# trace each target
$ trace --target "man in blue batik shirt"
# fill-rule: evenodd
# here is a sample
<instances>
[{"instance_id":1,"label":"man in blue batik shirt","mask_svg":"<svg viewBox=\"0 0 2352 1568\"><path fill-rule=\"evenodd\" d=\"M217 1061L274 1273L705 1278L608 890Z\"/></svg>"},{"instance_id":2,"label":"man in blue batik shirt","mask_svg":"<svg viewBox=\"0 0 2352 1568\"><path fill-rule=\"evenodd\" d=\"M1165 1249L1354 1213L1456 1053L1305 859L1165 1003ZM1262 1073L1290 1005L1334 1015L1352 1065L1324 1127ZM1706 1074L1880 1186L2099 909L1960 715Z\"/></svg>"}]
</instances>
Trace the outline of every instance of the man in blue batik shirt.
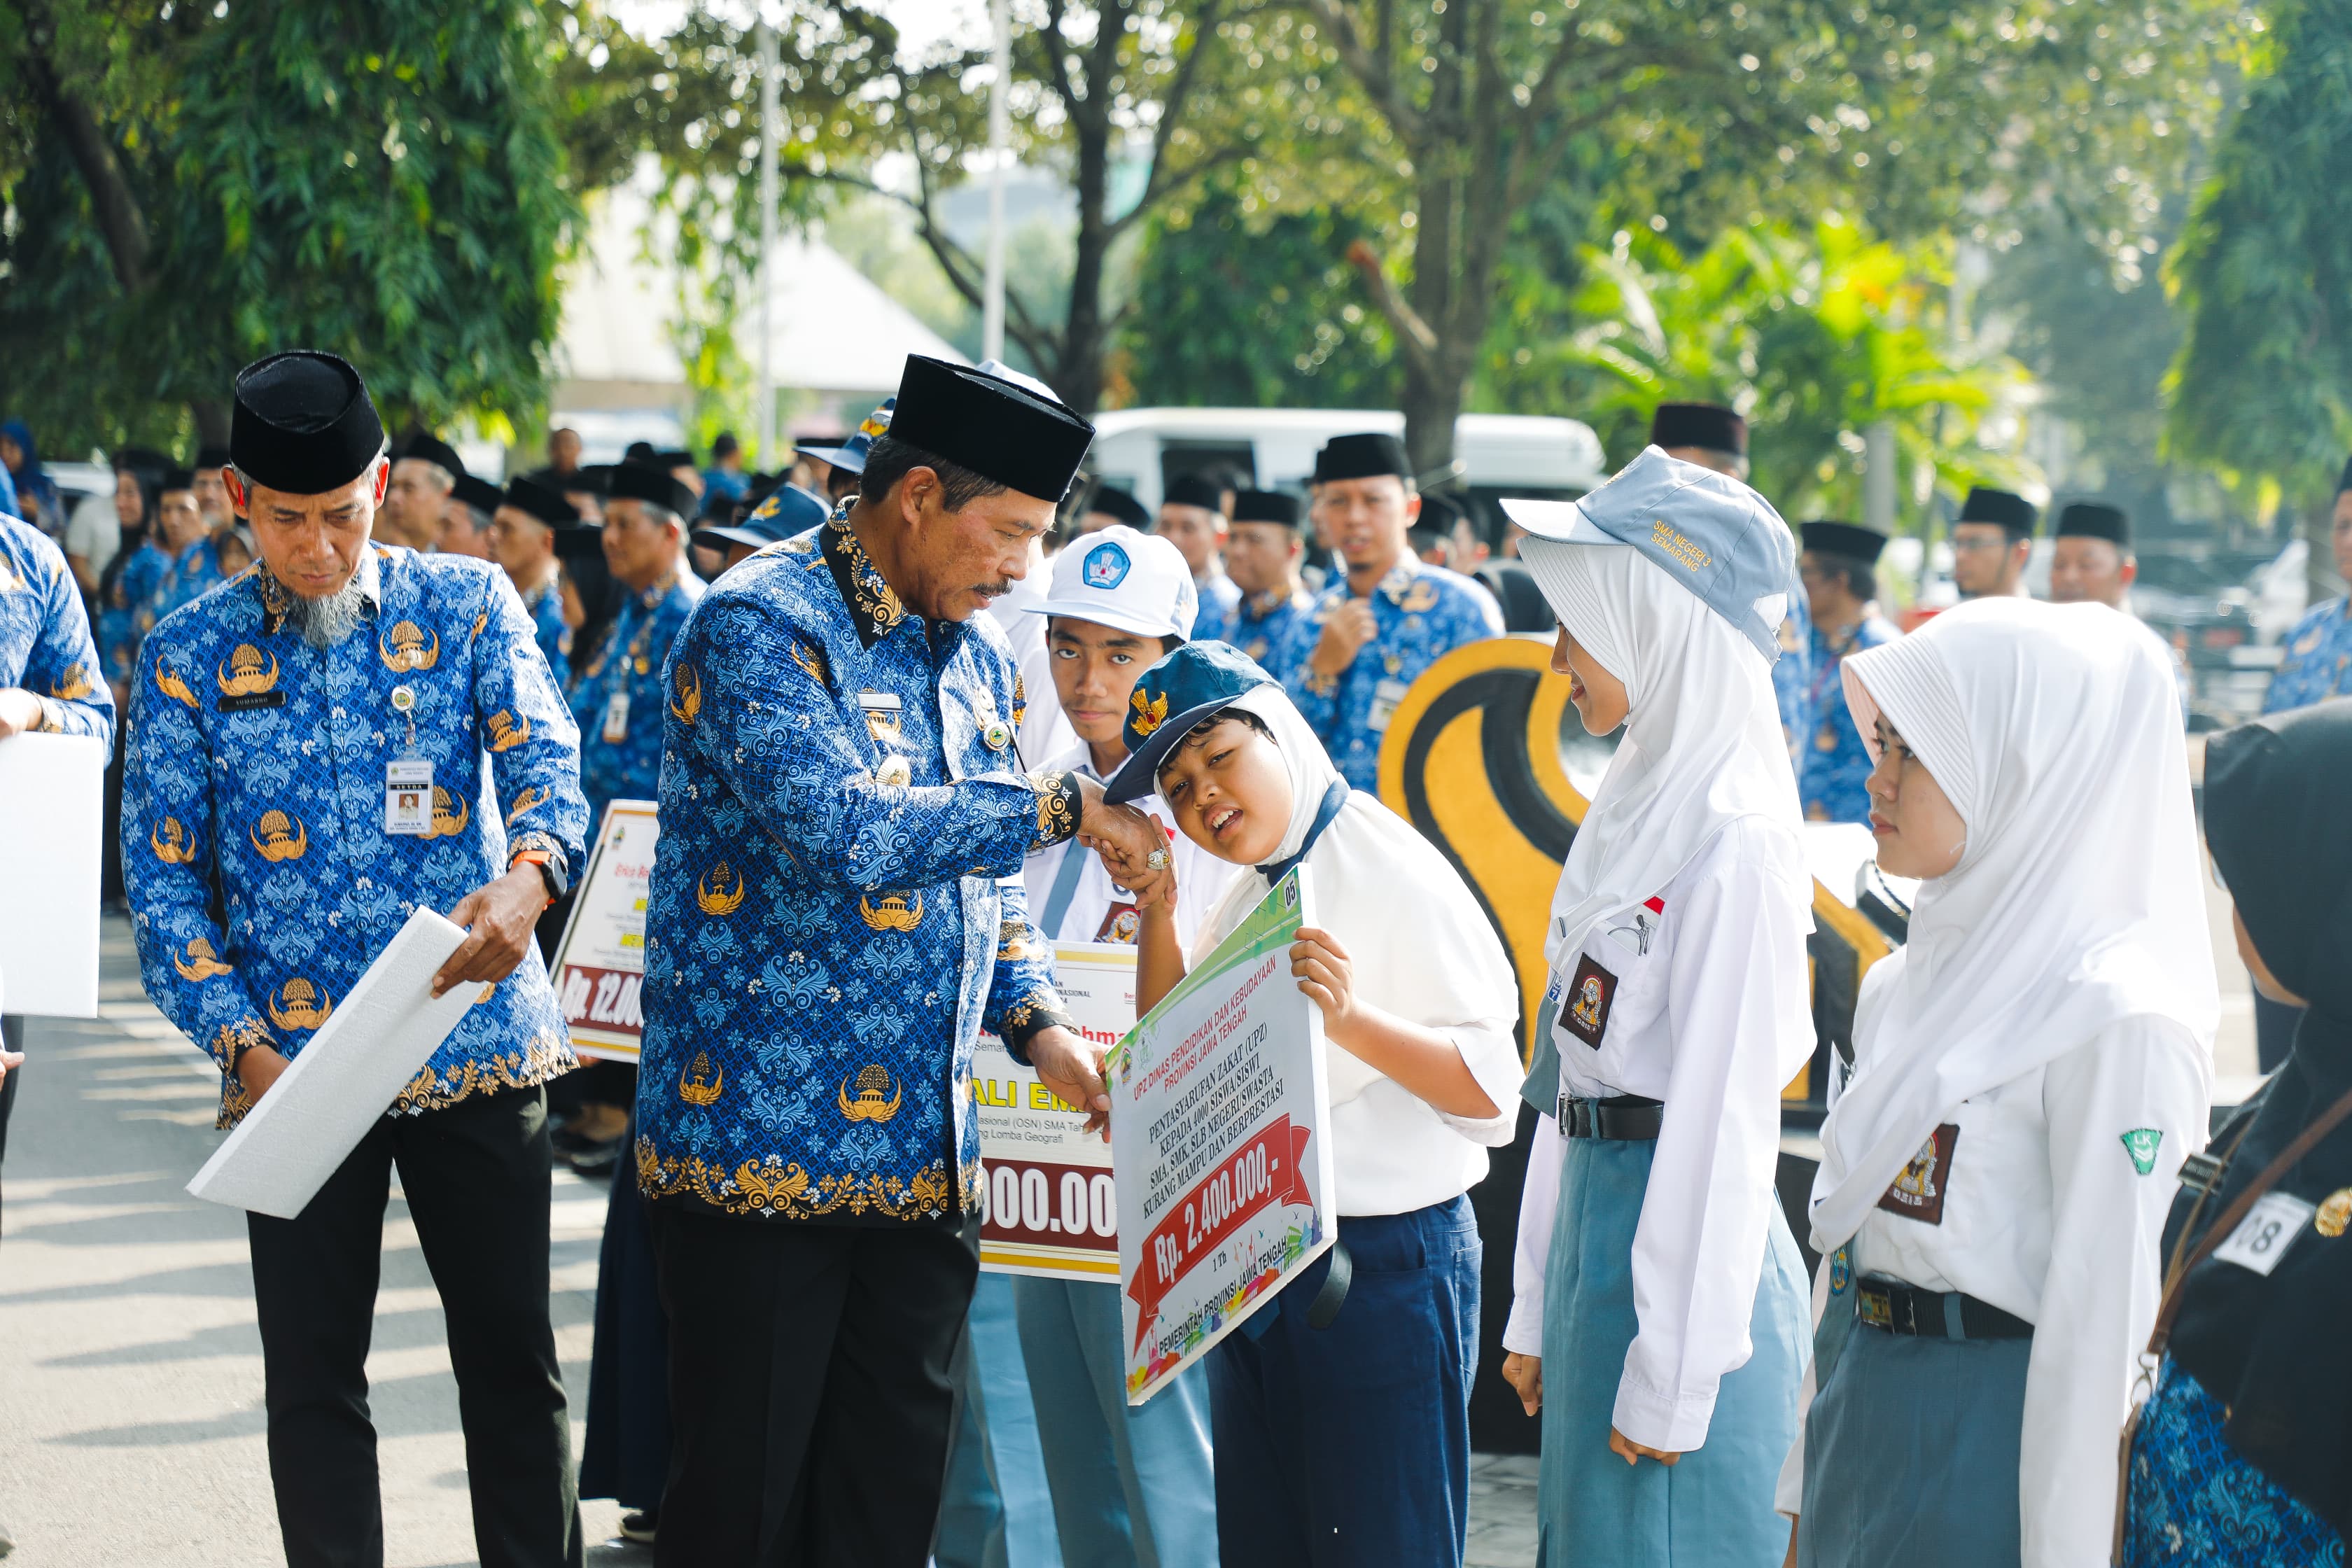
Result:
<instances>
[{"instance_id":1,"label":"man in blue batik shirt","mask_svg":"<svg viewBox=\"0 0 2352 1568\"><path fill-rule=\"evenodd\" d=\"M666 671L662 831L651 887L635 1158L667 1309L675 1453L656 1544L665 1565L782 1561L920 1568L929 1552L954 1414L950 1363L976 1281L982 1168L971 1062L979 1030L992 1030L1094 1128L1108 1116L1098 1053L1068 1028L1021 880L1026 853L1082 834L1167 866L1165 841L1143 816L1103 804L1100 784L1068 773L1024 773L1013 744L1020 703L1006 637L980 609L1023 574L1091 439L1091 427L1039 386L910 357L889 431L866 454L859 494L820 528L755 552L711 586L690 615Z\"/></svg>"},{"instance_id":2,"label":"man in blue batik shirt","mask_svg":"<svg viewBox=\"0 0 2352 1568\"><path fill-rule=\"evenodd\" d=\"M639 463L623 463L611 468L601 542L607 567L628 595L571 695L583 739L582 782L594 825L613 799L655 800L662 769L664 708L662 669L671 647L705 586L684 560L686 531L698 502L685 483L663 469Z\"/></svg>"},{"instance_id":3,"label":"man in blue batik shirt","mask_svg":"<svg viewBox=\"0 0 2352 1568\"><path fill-rule=\"evenodd\" d=\"M526 476L509 480L494 512L489 535L490 555L513 584L532 621L534 638L560 689L568 689L571 682L570 657L573 633L563 618L560 565L554 542L557 531L579 531L583 521L573 502L561 491Z\"/></svg>"},{"instance_id":4,"label":"man in blue batik shirt","mask_svg":"<svg viewBox=\"0 0 2352 1568\"><path fill-rule=\"evenodd\" d=\"M2352 602L2340 595L2312 607L2284 638L2284 657L2269 687L2263 707L2265 713L2293 710L2352 693ZM2334 561L2338 575L2352 575L2352 463L2347 463L2335 500L2331 535Z\"/></svg>"},{"instance_id":5,"label":"man in blue batik shirt","mask_svg":"<svg viewBox=\"0 0 2352 1568\"><path fill-rule=\"evenodd\" d=\"M551 1178L542 1083L575 1065L562 1019L531 942L533 922L581 859L587 815L577 786L577 735L511 587L489 563L422 556L369 537L387 479L382 425L356 371L331 355L297 352L258 361L236 380L230 498L253 528L259 560L232 583L165 617L141 647L127 731L122 838L143 984L153 1001L220 1068L224 1126L267 1095L416 909L429 907L470 931L434 983L479 994L458 1025L295 1219L247 1216L267 1387L268 1446L286 1558L298 1565L382 1561L383 1528L366 1373L388 1183L394 1167L445 1310L467 1451L476 1540L484 1568L582 1562L564 1392L549 1314Z\"/></svg>"},{"instance_id":6,"label":"man in blue batik shirt","mask_svg":"<svg viewBox=\"0 0 2352 1568\"><path fill-rule=\"evenodd\" d=\"M193 468L174 468L166 472L158 498L158 520L170 563L155 585L142 629L152 631L153 625L175 609L196 599L225 580L218 548L201 507Z\"/></svg>"},{"instance_id":7,"label":"man in blue batik shirt","mask_svg":"<svg viewBox=\"0 0 2352 1568\"><path fill-rule=\"evenodd\" d=\"M1408 531L1420 508L1402 443L1392 436L1376 433L1336 437L1318 453L1313 507L1338 552L1333 580L1312 603L1289 641L1282 682L1351 787L1377 791L1380 744L1400 702L1413 681L1443 656L1468 643L1502 635L1501 619L1491 595L1469 579L1415 559L1408 546Z\"/></svg>"},{"instance_id":8,"label":"man in blue batik shirt","mask_svg":"<svg viewBox=\"0 0 2352 1568\"><path fill-rule=\"evenodd\" d=\"M1874 764L1843 694L1840 671L1844 656L1894 640L1900 632L1875 612L1876 563L1887 540L1879 531L1846 522L1821 521L1802 523L1799 571L1811 620L1811 682L1806 701L1815 726L1798 757L1801 804L1808 820L1867 824L1871 808L1865 784Z\"/></svg>"},{"instance_id":9,"label":"man in blue batik shirt","mask_svg":"<svg viewBox=\"0 0 2352 1568\"><path fill-rule=\"evenodd\" d=\"M1285 492L1244 489L1235 493L1225 552L1226 573L1242 595L1225 615L1213 618L1204 602L1197 638L1227 641L1269 671L1283 669L1294 662L1293 640L1313 603L1298 574L1304 547L1297 530L1303 512L1299 498Z\"/></svg>"}]
</instances>

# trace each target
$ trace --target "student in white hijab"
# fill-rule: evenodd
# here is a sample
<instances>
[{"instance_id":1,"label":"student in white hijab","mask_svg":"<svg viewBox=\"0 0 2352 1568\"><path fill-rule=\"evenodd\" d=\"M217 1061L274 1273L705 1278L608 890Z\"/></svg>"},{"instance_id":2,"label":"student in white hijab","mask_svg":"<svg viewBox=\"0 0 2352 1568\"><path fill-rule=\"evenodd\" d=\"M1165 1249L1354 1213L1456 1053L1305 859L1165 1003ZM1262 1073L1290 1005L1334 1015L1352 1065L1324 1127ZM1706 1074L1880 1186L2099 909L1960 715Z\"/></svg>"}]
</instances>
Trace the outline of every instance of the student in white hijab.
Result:
<instances>
[{"instance_id":1,"label":"student in white hijab","mask_svg":"<svg viewBox=\"0 0 2352 1568\"><path fill-rule=\"evenodd\" d=\"M2104 607L1989 597L1945 613L1908 637L1848 658L1844 694L1877 765L1868 783L1882 869L1923 879L1903 949L1872 968L1856 1009L1853 1076L1832 1100L1811 1206L1818 1321L1804 1430L1782 1479L1781 1508L1798 1516L1797 1563L2056 1568L2106 1562L2114 1520L2116 1439L2160 1294L2160 1234L2181 1163L2205 1143L2218 1001L2179 710L2168 662L2142 631Z\"/></svg>"},{"instance_id":2,"label":"student in white hijab","mask_svg":"<svg viewBox=\"0 0 2352 1568\"><path fill-rule=\"evenodd\" d=\"M1294 864L1306 863L1317 921L1292 950L1294 976L1321 1010L1327 1039L1338 1245L1208 1355L1220 1550L1223 1568L1429 1568L1462 1562L1466 1537L1469 1467L1468 1393L1477 1357L1481 1243L1466 1191L1487 1172L1487 1150L1512 1141L1518 1079L1516 982L1500 942L1465 883L1432 845L1370 795L1351 791L1283 689L1244 655L1222 643L1192 643L1168 655L1139 680L1126 732L1130 755L1104 793L1124 802L1157 789L1180 832L1216 858L1245 867L1203 912L1187 960L1166 898L1143 887L1141 868L1121 871L1142 908L1138 1002L1146 1007L1232 931Z\"/></svg>"},{"instance_id":3,"label":"student in white hijab","mask_svg":"<svg viewBox=\"0 0 2352 1568\"><path fill-rule=\"evenodd\" d=\"M1564 864L1547 938L1551 976L1525 1096L1541 1113L1524 1187L1505 1375L1542 1421L1538 1563L1775 1568L1790 1536L1772 1510L1774 1481L1794 1430L1804 1327L1801 1261L1775 1194L1781 1090L1813 1048L1804 940L1811 927L1798 801L1769 674L1793 577L1793 542L1771 507L1739 481L1650 449L1610 483L1575 503L1505 502L1528 534L1520 554L1561 624L1554 659L1590 731L1627 728Z\"/></svg>"}]
</instances>

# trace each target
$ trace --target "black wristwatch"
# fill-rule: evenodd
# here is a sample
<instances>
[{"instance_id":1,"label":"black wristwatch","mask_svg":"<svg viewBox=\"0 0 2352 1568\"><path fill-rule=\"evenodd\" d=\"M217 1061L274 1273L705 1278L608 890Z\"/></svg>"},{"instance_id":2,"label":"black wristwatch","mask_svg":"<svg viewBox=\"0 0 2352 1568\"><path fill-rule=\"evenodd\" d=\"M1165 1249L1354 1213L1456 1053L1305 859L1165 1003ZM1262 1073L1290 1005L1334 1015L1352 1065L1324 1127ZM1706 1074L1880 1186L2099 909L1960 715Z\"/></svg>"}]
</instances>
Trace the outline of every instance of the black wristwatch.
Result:
<instances>
[{"instance_id":1,"label":"black wristwatch","mask_svg":"<svg viewBox=\"0 0 2352 1568\"><path fill-rule=\"evenodd\" d=\"M536 866L551 903L563 898L569 890L568 878L556 858L550 851L534 849L522 852L514 858L514 863L530 862Z\"/></svg>"}]
</instances>

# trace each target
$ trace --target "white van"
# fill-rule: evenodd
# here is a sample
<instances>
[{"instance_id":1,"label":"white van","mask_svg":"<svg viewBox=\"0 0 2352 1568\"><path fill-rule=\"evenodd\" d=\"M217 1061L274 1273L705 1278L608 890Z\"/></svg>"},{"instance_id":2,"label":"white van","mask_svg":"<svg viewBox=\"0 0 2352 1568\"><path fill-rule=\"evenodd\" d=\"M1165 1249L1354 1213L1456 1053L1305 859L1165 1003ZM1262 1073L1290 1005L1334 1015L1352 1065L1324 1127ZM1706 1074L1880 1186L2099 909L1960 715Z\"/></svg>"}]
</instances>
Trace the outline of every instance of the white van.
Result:
<instances>
[{"instance_id":1,"label":"white van","mask_svg":"<svg viewBox=\"0 0 2352 1568\"><path fill-rule=\"evenodd\" d=\"M1167 482L1182 474L1221 468L1237 473L1262 489L1300 490L1311 474L1317 451L1333 436L1363 432L1404 433L1402 413L1374 410L1150 407L1100 413L1087 466L1104 483L1129 490L1146 509L1156 512ZM1467 413L1455 426L1455 455L1471 496L1487 500L1503 496L1572 499L1598 487L1607 478L1601 444L1588 425L1563 417Z\"/></svg>"}]
</instances>

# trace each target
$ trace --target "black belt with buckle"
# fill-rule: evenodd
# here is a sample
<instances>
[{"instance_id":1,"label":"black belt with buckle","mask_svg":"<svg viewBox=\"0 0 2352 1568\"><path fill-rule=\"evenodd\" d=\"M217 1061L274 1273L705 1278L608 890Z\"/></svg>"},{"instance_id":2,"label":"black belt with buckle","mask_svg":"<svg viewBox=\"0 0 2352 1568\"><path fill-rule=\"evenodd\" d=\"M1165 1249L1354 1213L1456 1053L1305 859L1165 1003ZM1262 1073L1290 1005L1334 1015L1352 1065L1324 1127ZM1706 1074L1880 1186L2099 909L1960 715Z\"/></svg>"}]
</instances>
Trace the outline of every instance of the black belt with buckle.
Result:
<instances>
[{"instance_id":1,"label":"black belt with buckle","mask_svg":"<svg viewBox=\"0 0 2352 1568\"><path fill-rule=\"evenodd\" d=\"M1857 1315L1861 1324L1895 1334L1960 1341L1976 1340L2032 1339L2034 1325L1985 1301L1960 1292L1937 1292L1881 1277L1869 1277L1858 1283Z\"/></svg>"},{"instance_id":2,"label":"black belt with buckle","mask_svg":"<svg viewBox=\"0 0 2352 1568\"><path fill-rule=\"evenodd\" d=\"M1628 1094L1606 1099L1578 1099L1562 1095L1559 1100L1557 1121L1565 1137L1618 1141L1654 1141L1660 1136L1663 1119L1663 1101Z\"/></svg>"}]
</instances>

